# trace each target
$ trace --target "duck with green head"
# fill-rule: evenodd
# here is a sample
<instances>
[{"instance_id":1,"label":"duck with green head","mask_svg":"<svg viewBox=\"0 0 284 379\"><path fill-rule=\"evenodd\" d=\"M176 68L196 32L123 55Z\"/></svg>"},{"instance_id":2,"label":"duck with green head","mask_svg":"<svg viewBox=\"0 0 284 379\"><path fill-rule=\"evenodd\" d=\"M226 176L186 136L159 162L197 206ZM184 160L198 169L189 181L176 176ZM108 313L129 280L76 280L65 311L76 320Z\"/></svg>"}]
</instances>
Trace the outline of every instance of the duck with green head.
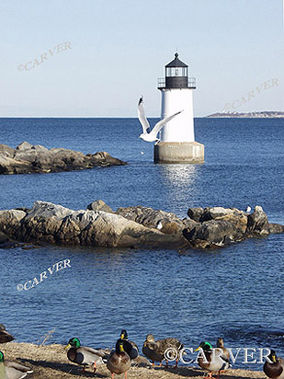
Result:
<instances>
[{"instance_id":1,"label":"duck with green head","mask_svg":"<svg viewBox=\"0 0 284 379\"><path fill-rule=\"evenodd\" d=\"M0 351L0 378L11 379L20 379L25 378L28 374L33 372L34 371L30 368L19 363L5 360L3 352Z\"/></svg>"},{"instance_id":2,"label":"duck with green head","mask_svg":"<svg viewBox=\"0 0 284 379\"><path fill-rule=\"evenodd\" d=\"M269 355L268 356L270 362L267 360L264 365L263 368L264 373L269 377L267 378L278 379L283 379L284 377L284 361L282 358L278 358L275 351L271 350Z\"/></svg>"},{"instance_id":3,"label":"duck with green head","mask_svg":"<svg viewBox=\"0 0 284 379\"><path fill-rule=\"evenodd\" d=\"M68 359L72 362L76 363L82 366L83 366L83 371L85 371L85 368L88 367L93 366L94 372L96 371L97 366L103 363L103 360L104 354L99 351L89 347L81 346L80 340L77 338L71 338L68 343L65 349L68 349L67 354Z\"/></svg>"},{"instance_id":4,"label":"duck with green head","mask_svg":"<svg viewBox=\"0 0 284 379\"><path fill-rule=\"evenodd\" d=\"M131 366L131 360L128 354L124 351L124 346L123 339L120 340L120 341L116 343L116 347L115 349L110 355L107 362L107 367L111 373L112 377L112 379L114 379L114 374L120 375L124 373L125 375L125 379L127 379L127 372Z\"/></svg>"},{"instance_id":5,"label":"duck with green head","mask_svg":"<svg viewBox=\"0 0 284 379\"><path fill-rule=\"evenodd\" d=\"M14 338L14 337L6 331L6 329L4 325L2 324L0 324L0 343L4 343L9 342L15 339Z\"/></svg>"},{"instance_id":6,"label":"duck with green head","mask_svg":"<svg viewBox=\"0 0 284 379\"><path fill-rule=\"evenodd\" d=\"M198 365L202 368L208 371L209 371L208 376L205 378L212 378L212 374L213 372L217 372L218 374L217 378L221 377L220 376L220 372L229 368L230 368L230 363L226 356L221 352L216 349L216 352L215 350L209 342L201 342L199 346L195 351L197 351L202 350L203 354L199 355L198 358Z\"/></svg>"}]
</instances>

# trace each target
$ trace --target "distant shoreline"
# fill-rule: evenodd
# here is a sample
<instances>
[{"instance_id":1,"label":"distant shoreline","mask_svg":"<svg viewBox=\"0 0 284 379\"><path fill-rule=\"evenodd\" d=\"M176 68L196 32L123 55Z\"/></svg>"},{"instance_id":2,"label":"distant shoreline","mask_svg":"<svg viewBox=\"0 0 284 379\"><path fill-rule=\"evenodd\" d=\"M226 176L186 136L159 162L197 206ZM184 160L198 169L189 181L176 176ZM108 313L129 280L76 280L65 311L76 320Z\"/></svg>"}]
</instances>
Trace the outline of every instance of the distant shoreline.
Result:
<instances>
[{"instance_id":1,"label":"distant shoreline","mask_svg":"<svg viewBox=\"0 0 284 379\"><path fill-rule=\"evenodd\" d=\"M272 111L263 111L261 112L245 112L241 113L235 112L219 112L204 117L206 118L263 118L284 118L284 112Z\"/></svg>"}]
</instances>

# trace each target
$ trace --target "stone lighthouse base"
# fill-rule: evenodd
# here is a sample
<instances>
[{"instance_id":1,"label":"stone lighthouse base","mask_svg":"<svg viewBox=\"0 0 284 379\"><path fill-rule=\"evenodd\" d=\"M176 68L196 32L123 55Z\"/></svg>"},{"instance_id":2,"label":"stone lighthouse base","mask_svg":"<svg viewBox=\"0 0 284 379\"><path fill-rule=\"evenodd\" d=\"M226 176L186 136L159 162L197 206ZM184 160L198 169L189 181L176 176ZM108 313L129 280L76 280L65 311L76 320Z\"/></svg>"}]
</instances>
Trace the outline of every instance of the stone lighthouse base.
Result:
<instances>
[{"instance_id":1,"label":"stone lighthouse base","mask_svg":"<svg viewBox=\"0 0 284 379\"><path fill-rule=\"evenodd\" d=\"M204 163L204 145L197 142L159 142L154 145L154 163L190 163L194 164L199 163Z\"/></svg>"}]
</instances>

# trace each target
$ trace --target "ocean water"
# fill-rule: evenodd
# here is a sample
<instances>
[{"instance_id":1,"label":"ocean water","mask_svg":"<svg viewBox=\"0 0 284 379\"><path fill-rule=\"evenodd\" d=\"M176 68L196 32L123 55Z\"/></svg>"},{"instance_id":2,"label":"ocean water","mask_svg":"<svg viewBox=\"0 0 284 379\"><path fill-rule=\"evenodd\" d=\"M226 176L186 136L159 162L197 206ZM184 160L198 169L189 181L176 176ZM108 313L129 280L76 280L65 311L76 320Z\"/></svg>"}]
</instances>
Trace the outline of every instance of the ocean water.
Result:
<instances>
[{"instance_id":1,"label":"ocean water","mask_svg":"<svg viewBox=\"0 0 284 379\"><path fill-rule=\"evenodd\" d=\"M283 283L283 235L278 234L259 239L253 239L221 249L210 251L142 250L89 248L43 247L28 250L18 249L0 250L1 270L0 320L15 337L17 341L37 342L49 331L56 328L48 343L65 343L73 336L79 337L83 344L95 347L112 347L122 328L127 328L130 337L141 347L146 335L151 332L157 338L176 336L188 347L196 347L203 339L213 343L222 335L228 347L271 347L284 356ZM51 201L74 209L85 209L90 202L100 198L114 209L123 206L142 205L173 212L184 218L189 207L202 206L236 207L245 210L247 206L262 205L271 222L284 223L283 175L284 169L284 119L195 119L196 140L205 145L205 163L201 165L157 165L152 162L153 146L138 139L140 128L137 119L0 119L0 142L15 147L24 140L49 147L64 147L88 153L103 151L128 162L127 166L103 168L81 171L43 174L0 176L0 209L31 206L35 200ZM70 259L71 267L48 276L44 281L29 291L17 291L17 285L37 277L61 259ZM239 359L234 366L261 369L261 365L245 365Z\"/></svg>"}]
</instances>

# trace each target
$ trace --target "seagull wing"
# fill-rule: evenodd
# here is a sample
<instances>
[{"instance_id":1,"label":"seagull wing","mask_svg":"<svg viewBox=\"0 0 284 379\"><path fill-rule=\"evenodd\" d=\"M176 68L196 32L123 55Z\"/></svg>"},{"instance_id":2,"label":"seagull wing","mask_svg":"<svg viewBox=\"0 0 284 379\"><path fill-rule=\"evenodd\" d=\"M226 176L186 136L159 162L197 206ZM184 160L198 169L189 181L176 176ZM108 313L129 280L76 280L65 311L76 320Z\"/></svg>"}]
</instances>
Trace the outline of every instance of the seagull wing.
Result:
<instances>
[{"instance_id":1,"label":"seagull wing","mask_svg":"<svg viewBox=\"0 0 284 379\"><path fill-rule=\"evenodd\" d=\"M152 134L156 137L158 133L166 123L175 117L183 111L184 110L177 112L176 113L161 120L156 124L155 125L151 132L151 134Z\"/></svg>"},{"instance_id":2,"label":"seagull wing","mask_svg":"<svg viewBox=\"0 0 284 379\"><path fill-rule=\"evenodd\" d=\"M145 116L143 102L143 97L141 97L138 104L138 117L143 129L143 133L145 134L150 132L150 126L148 121Z\"/></svg>"}]
</instances>

